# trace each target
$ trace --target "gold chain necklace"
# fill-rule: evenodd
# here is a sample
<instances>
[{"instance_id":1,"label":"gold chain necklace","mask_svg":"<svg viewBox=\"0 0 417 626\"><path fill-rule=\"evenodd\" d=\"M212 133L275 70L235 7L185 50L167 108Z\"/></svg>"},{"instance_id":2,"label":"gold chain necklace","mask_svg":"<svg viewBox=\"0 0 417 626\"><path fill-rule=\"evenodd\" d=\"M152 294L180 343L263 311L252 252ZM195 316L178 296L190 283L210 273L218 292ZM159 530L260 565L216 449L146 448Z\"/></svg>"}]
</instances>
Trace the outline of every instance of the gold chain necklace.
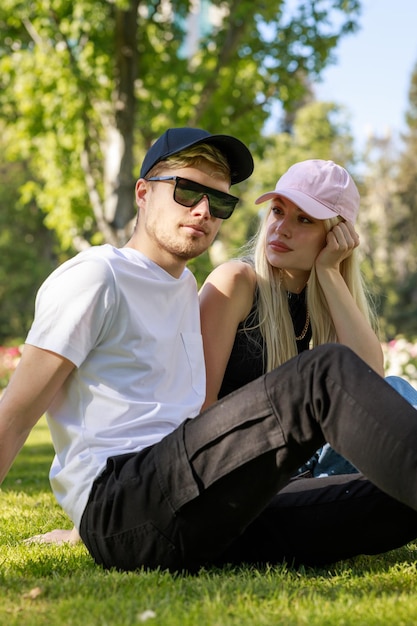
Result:
<instances>
[{"instance_id":1,"label":"gold chain necklace","mask_svg":"<svg viewBox=\"0 0 417 626\"><path fill-rule=\"evenodd\" d=\"M305 337L309 327L310 321L310 316L308 308L307 307L306 315L306 319L304 327L300 335L295 337L296 341L301 341Z\"/></svg>"}]
</instances>

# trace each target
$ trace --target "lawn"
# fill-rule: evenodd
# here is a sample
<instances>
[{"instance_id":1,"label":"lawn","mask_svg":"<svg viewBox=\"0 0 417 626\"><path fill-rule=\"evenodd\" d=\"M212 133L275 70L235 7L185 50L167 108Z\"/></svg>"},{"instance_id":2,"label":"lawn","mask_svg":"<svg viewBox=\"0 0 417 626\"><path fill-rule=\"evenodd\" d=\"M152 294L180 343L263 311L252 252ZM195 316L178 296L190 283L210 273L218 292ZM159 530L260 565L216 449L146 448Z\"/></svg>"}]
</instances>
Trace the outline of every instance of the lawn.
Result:
<instances>
[{"instance_id":1,"label":"lawn","mask_svg":"<svg viewBox=\"0 0 417 626\"><path fill-rule=\"evenodd\" d=\"M1 511L0 530L0 625L47 626L126 626L145 623L149 626L245 626L304 625L313 626L366 625L414 626L417 622L417 543L378 557L363 557L340 563L328 569L291 570L284 566L259 569L245 567L221 570L201 570L197 576L173 576L166 572L142 572L131 573L105 572L94 564L83 546L25 545L24 538L59 527L71 526L51 495L47 478L52 452L46 421L42 420L32 433L4 483L0 492Z\"/></svg>"}]
</instances>

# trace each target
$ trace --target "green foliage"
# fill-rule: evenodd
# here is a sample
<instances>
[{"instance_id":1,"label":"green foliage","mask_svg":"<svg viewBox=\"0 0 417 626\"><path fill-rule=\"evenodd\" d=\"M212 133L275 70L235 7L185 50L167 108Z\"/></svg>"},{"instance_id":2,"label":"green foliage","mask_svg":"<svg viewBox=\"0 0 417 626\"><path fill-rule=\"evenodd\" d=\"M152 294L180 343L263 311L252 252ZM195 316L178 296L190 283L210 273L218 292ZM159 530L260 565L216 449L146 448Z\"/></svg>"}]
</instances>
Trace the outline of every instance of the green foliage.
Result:
<instances>
[{"instance_id":1,"label":"green foliage","mask_svg":"<svg viewBox=\"0 0 417 626\"><path fill-rule=\"evenodd\" d=\"M219 259L232 256L255 231L259 215L253 201L293 160L328 154L340 162L348 158L344 151L350 140L342 125L337 133L334 127L342 121L341 113L334 105L312 103L309 85L332 59L331 55L340 37L354 30L360 2L328 0L290 3L280 0L271 3L223 2L213 26L206 20L200 38L191 43L190 32L198 33L198 25L190 22L190 2L177 0L170 6L159 2L63 0L22 2L7 0L0 6L0 120L4 119L2 147L6 159L24 164L25 174L15 186L13 203L7 202L6 222L15 221L16 205L36 212L41 239L44 235L41 217L46 214L44 224L56 234L60 249L67 256L87 245L106 241L119 245L127 241L132 225L128 220L134 216L134 180L143 154L154 138L171 125L199 125L215 132L232 132L251 145L257 162L254 178L236 188L243 199L233 218L223 225L218 243L222 249ZM19 290L19 280L28 281L27 273L14 282L25 303L17 309L27 322L3 327L3 336L23 335L33 311L33 294L40 281L33 278L31 292ZM277 103L289 114L286 133L266 139L261 132L270 113ZM200 285L212 267L212 253L190 263ZM9 284L3 294L10 306L17 302ZM43 277L45 268L41 262L31 272ZM3 312L12 320L8 305ZM130 148L135 159L129 160ZM132 58L131 66L123 61ZM27 251L35 254L36 246Z\"/></svg>"},{"instance_id":2,"label":"green foliage","mask_svg":"<svg viewBox=\"0 0 417 626\"><path fill-rule=\"evenodd\" d=\"M409 109L406 116L407 130L402 137L403 143L398 147L391 136L369 138L365 153L366 173L363 182L360 223L364 236L362 240L365 254L364 265L368 278L372 283L372 288L377 297L383 339L389 339L401 334L412 340L417 338L416 313L417 303L417 186L416 180L417 158L417 65L412 75L409 96Z\"/></svg>"},{"instance_id":3,"label":"green foliage","mask_svg":"<svg viewBox=\"0 0 417 626\"><path fill-rule=\"evenodd\" d=\"M416 179L417 163L417 63L411 77L409 92L409 107L406 115L407 129L403 137L403 147L399 159L396 180L397 189L396 194L397 209L391 219L391 226L390 241L396 244L396 256L393 260L394 276L391 272L391 288L395 295L395 303L387 312L387 317L397 333L401 332L408 336L417 337L416 313L417 307L417 183Z\"/></svg>"},{"instance_id":4,"label":"green foliage","mask_svg":"<svg viewBox=\"0 0 417 626\"><path fill-rule=\"evenodd\" d=\"M0 524L0 623L9 626L47 626L51 625L74 626L131 626L145 622L153 626L271 626L333 626L341 624L352 626L379 626L383 624L414 625L417 608L417 546L413 543L406 547L380 556L360 557L323 569L292 569L285 565L261 568L247 567L202 569L196 576L175 576L163 571L123 573L103 570L94 564L83 546L25 544L24 539L37 533L70 525L55 502L49 488L47 473L52 457L52 449L46 424L43 418L35 428L15 463L0 492L1 515Z\"/></svg>"},{"instance_id":5,"label":"green foliage","mask_svg":"<svg viewBox=\"0 0 417 626\"><path fill-rule=\"evenodd\" d=\"M90 149L91 167L99 172L101 168L103 132L99 129L105 117L111 115L111 85L109 77L112 70L112 30L105 25L111 23L111 9L108 3L98 3L46 2L23 3L6 2L0 10L0 23L5 34L0 61L0 104L7 127L9 142L8 155L10 159L26 159L33 176L22 188L22 202L29 203L33 201L48 214L46 225L56 231L64 249L69 249L75 236L91 237L95 231L94 222L81 163L81 156L92 139L94 146ZM97 114L98 102L101 113Z\"/></svg>"},{"instance_id":6,"label":"green foliage","mask_svg":"<svg viewBox=\"0 0 417 626\"><path fill-rule=\"evenodd\" d=\"M27 203L23 206L19 201L18 190L27 176L27 171L21 163L10 164L4 163L0 170L0 254L1 258L0 271L0 345L12 340L16 343L26 336L33 318L35 294L41 283L56 265L58 258L55 253L55 237L42 225L43 215L34 203Z\"/></svg>"},{"instance_id":7,"label":"green foliage","mask_svg":"<svg viewBox=\"0 0 417 626\"><path fill-rule=\"evenodd\" d=\"M56 232L63 249L80 248L84 243L123 242L129 232L124 227L134 215L133 186L144 151L158 135L170 126L197 125L215 132L235 133L251 145L255 153L262 154L263 143L261 131L272 109L279 103L286 112L294 112L305 95L309 81L314 81L332 60L332 52L342 36L355 30L360 4L359 0L284 1L254 3L250 0L228 0L210 7L210 16L216 8L213 24L207 20L200 34L198 24L189 22L192 17L189 0L174 0L170 3L133 0L31 0L3 0L0 10L0 115L7 123L9 158L27 161L32 174L22 189L22 202L33 202L47 214L46 225Z\"/></svg>"}]
</instances>

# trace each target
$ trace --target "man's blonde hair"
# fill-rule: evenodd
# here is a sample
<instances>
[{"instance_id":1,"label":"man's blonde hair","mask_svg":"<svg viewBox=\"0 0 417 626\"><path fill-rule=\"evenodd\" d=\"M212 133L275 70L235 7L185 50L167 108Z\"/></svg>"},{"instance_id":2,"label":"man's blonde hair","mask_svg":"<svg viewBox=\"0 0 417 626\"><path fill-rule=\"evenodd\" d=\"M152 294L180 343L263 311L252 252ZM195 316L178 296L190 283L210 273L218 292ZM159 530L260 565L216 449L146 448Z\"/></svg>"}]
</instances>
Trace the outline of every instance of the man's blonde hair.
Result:
<instances>
[{"instance_id":1,"label":"man's blonde hair","mask_svg":"<svg viewBox=\"0 0 417 626\"><path fill-rule=\"evenodd\" d=\"M164 170L170 170L188 167L194 167L199 168L202 164L209 165L210 175L230 182L231 178L231 173L229 164L226 158L219 149L209 144L201 143L170 156L166 160L158 162L147 174L146 178L157 176Z\"/></svg>"}]
</instances>

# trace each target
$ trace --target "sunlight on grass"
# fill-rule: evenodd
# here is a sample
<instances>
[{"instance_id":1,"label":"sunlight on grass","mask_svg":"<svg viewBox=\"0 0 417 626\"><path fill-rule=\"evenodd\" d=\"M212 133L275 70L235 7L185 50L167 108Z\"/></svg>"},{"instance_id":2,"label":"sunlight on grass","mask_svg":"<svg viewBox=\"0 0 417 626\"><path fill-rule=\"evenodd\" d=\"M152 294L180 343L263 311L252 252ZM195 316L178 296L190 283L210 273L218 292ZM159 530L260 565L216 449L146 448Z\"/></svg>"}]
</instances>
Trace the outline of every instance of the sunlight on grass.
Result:
<instances>
[{"instance_id":1,"label":"sunlight on grass","mask_svg":"<svg viewBox=\"0 0 417 626\"><path fill-rule=\"evenodd\" d=\"M376 557L362 557L341 563L331 568L316 570L309 569L291 570L284 566L259 569L247 567L203 570L196 576L173 576L166 572L143 572L129 573L107 572L96 566L82 545L68 546L26 545L23 540L27 537L59 527L71 527L70 523L56 503L49 489L48 472L53 453L46 421L42 420L32 433L0 491L1 512L0 527L0 626L51 626L59 625L84 626L127 626L146 622L150 626L322 626L367 625L415 626L417 611L417 544Z\"/></svg>"}]
</instances>

